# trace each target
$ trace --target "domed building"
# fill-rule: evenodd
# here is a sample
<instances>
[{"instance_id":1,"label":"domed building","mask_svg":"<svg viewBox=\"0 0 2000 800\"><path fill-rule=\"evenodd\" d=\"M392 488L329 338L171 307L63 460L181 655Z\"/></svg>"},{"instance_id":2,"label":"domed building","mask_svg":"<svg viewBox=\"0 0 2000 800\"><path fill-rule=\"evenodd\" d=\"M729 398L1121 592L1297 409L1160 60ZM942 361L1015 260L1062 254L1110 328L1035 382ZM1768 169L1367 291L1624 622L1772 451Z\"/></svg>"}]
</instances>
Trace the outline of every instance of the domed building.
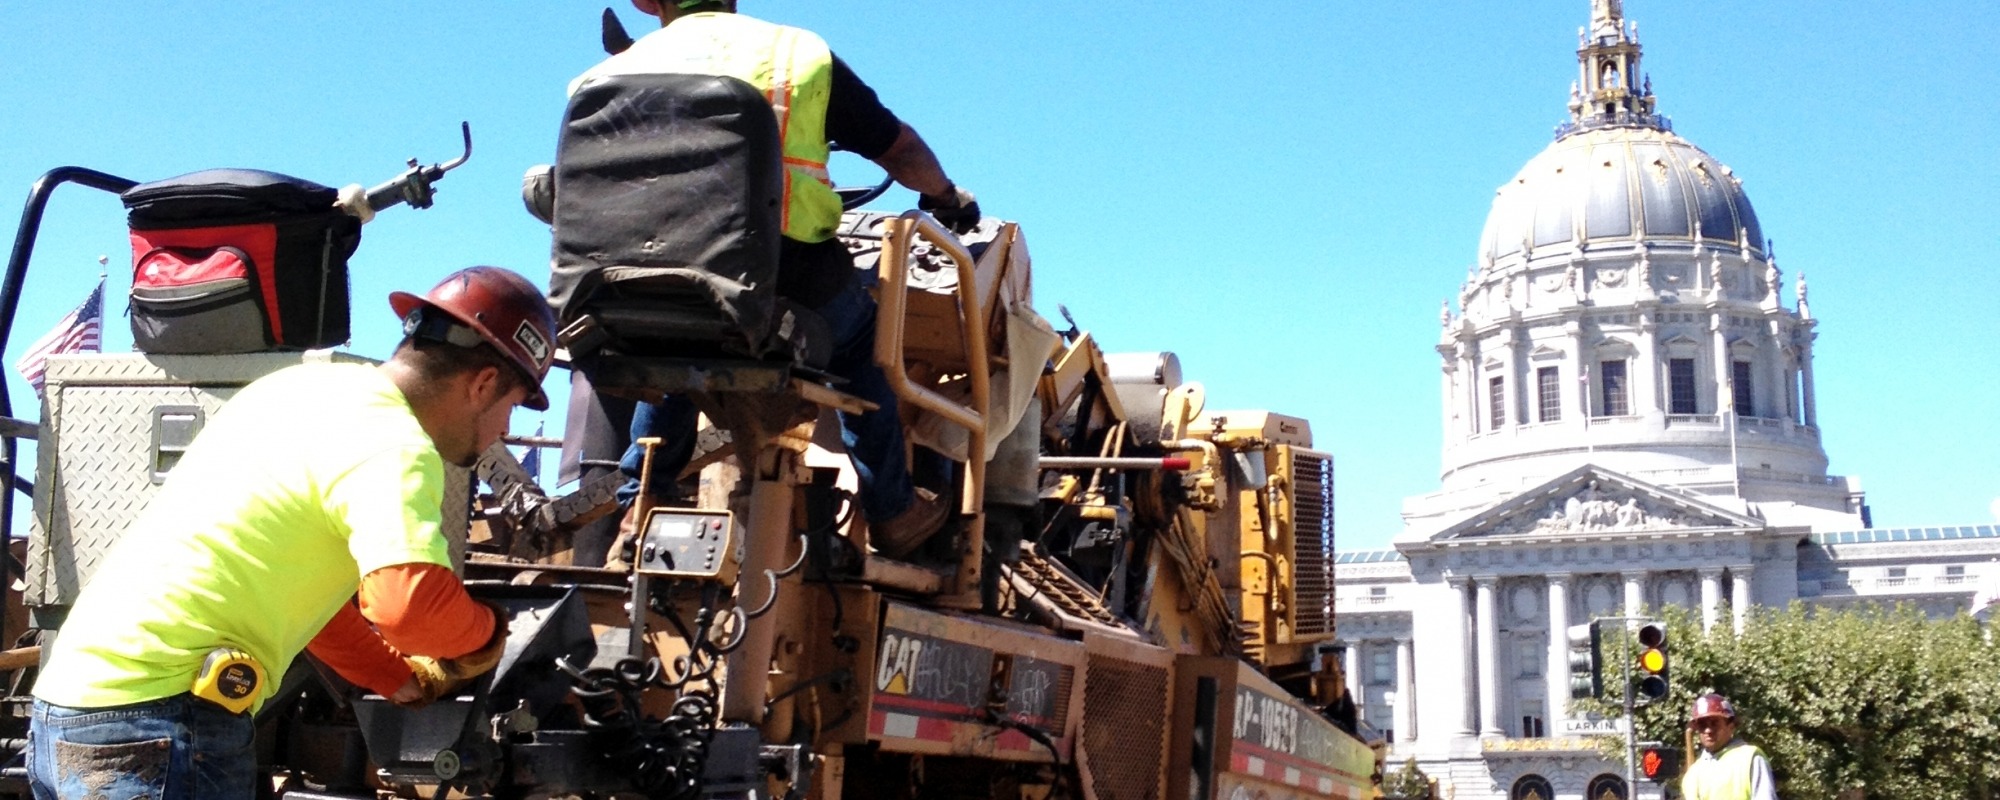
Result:
<instances>
[{"instance_id":1,"label":"domed building","mask_svg":"<svg viewBox=\"0 0 2000 800\"><path fill-rule=\"evenodd\" d=\"M1673 131L1641 67L1641 45L1618 0L1592 0L1590 25L1579 31L1578 76L1553 142L1496 191L1469 275L1441 313L1442 470L1439 490L1407 500L1394 549L1339 553L1335 609L1349 680L1366 721L1391 739L1396 762L1412 756L1456 798L1627 798L1623 766L1600 759L1596 742L1614 723L1568 712L1566 628L1598 617L1642 614L1668 605L1697 609L1705 625L1743 626L1752 604L1912 601L1942 615L1966 609L2000 552L2000 527L1873 529L1858 480L1828 474L1813 380L1815 326L1802 273L1788 286L1741 180L1729 166Z\"/></svg>"},{"instance_id":2,"label":"domed building","mask_svg":"<svg viewBox=\"0 0 2000 800\"><path fill-rule=\"evenodd\" d=\"M1460 289L1458 315L1446 314L1440 343L1446 398L1442 489L1408 508L1412 532L1449 521L1535 482L1590 462L1648 482L1670 485L1782 524L1864 525L1862 495L1854 480L1829 476L1818 433L1812 375L1813 324L1799 279L1794 309L1784 307L1784 281L1742 183L1731 168L1672 131L1640 69L1641 47L1613 2L1600 2L1579 50L1580 75L1554 142L1498 189L1479 244L1477 266Z\"/></svg>"}]
</instances>

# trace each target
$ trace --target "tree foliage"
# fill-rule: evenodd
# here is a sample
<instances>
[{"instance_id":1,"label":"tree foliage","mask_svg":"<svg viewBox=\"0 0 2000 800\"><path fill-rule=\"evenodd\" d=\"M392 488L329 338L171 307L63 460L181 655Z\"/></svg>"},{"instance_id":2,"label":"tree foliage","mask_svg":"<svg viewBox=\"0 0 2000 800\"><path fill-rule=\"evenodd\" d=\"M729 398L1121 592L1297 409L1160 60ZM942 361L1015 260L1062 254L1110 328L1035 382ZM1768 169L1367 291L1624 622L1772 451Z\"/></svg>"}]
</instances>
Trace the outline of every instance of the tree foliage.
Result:
<instances>
[{"instance_id":1,"label":"tree foliage","mask_svg":"<svg viewBox=\"0 0 2000 800\"><path fill-rule=\"evenodd\" d=\"M1385 777L1381 788L1387 797L1408 800L1422 800L1431 796L1431 782L1429 776L1419 768L1415 759L1411 758L1398 770Z\"/></svg>"},{"instance_id":2,"label":"tree foliage","mask_svg":"<svg viewBox=\"0 0 2000 800\"><path fill-rule=\"evenodd\" d=\"M1856 797L1937 800L1986 797L2000 782L2000 650L1987 640L1979 624L1965 615L1933 621L1914 608L1864 605L1847 609L1815 608L1796 603L1784 610L1758 610L1739 637L1725 617L1708 636L1701 635L1699 617L1683 608L1668 610L1671 695L1637 713L1638 737L1684 747L1688 711L1696 695L1718 691L1735 703L1741 735L1768 754L1781 796L1791 800L1833 800ZM1615 713L1619 644L1607 635L1605 649L1607 703L1595 704L1596 711Z\"/></svg>"}]
</instances>

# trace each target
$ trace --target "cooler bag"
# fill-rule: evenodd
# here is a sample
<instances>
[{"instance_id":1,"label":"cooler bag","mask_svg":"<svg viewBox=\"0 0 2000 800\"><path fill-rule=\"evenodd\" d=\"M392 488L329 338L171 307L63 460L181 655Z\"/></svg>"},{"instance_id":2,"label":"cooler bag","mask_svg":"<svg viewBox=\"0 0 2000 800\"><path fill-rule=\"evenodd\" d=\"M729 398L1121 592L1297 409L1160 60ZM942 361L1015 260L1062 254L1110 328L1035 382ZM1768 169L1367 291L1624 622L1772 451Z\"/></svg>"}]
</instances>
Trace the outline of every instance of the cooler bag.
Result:
<instances>
[{"instance_id":1,"label":"cooler bag","mask_svg":"<svg viewBox=\"0 0 2000 800\"><path fill-rule=\"evenodd\" d=\"M128 212L134 266L130 317L136 350L164 354L218 354L331 347L349 338L349 295L347 261L359 244L361 221L335 208L336 190L309 181L260 170L213 169L135 186L121 195Z\"/></svg>"}]
</instances>

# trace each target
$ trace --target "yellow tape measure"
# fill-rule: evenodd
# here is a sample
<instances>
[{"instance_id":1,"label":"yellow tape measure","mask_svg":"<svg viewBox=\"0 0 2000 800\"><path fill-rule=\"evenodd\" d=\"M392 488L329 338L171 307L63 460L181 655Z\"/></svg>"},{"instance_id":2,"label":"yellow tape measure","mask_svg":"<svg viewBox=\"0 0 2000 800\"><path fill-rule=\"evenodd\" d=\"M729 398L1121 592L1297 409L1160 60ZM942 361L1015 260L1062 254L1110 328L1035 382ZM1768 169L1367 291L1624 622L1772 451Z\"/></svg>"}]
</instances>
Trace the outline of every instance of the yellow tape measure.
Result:
<instances>
[{"instance_id":1,"label":"yellow tape measure","mask_svg":"<svg viewBox=\"0 0 2000 800\"><path fill-rule=\"evenodd\" d=\"M257 699L266 677L263 667L251 656L242 650L225 647L210 652L199 669L192 688L192 694L238 714L247 712Z\"/></svg>"}]
</instances>

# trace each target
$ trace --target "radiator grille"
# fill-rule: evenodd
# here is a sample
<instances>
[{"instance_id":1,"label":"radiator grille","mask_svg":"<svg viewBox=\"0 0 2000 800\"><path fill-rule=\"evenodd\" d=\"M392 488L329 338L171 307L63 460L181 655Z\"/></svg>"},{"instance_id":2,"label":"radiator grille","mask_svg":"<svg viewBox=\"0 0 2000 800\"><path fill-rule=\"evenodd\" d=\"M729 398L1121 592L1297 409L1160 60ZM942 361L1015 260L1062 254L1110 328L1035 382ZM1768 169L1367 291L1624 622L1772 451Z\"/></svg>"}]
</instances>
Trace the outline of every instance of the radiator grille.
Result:
<instances>
[{"instance_id":1,"label":"radiator grille","mask_svg":"<svg viewBox=\"0 0 2000 800\"><path fill-rule=\"evenodd\" d=\"M1095 796L1103 800L1156 800L1161 794L1167 709L1167 670L1094 654L1089 659L1085 690L1084 739Z\"/></svg>"},{"instance_id":2,"label":"radiator grille","mask_svg":"<svg viewBox=\"0 0 2000 800\"><path fill-rule=\"evenodd\" d=\"M1293 552L1295 600L1294 634L1298 636L1326 635L1334 632L1333 610L1335 541L1334 530L1334 471L1331 456L1310 451L1293 450L1291 455L1293 498L1295 510Z\"/></svg>"}]
</instances>

